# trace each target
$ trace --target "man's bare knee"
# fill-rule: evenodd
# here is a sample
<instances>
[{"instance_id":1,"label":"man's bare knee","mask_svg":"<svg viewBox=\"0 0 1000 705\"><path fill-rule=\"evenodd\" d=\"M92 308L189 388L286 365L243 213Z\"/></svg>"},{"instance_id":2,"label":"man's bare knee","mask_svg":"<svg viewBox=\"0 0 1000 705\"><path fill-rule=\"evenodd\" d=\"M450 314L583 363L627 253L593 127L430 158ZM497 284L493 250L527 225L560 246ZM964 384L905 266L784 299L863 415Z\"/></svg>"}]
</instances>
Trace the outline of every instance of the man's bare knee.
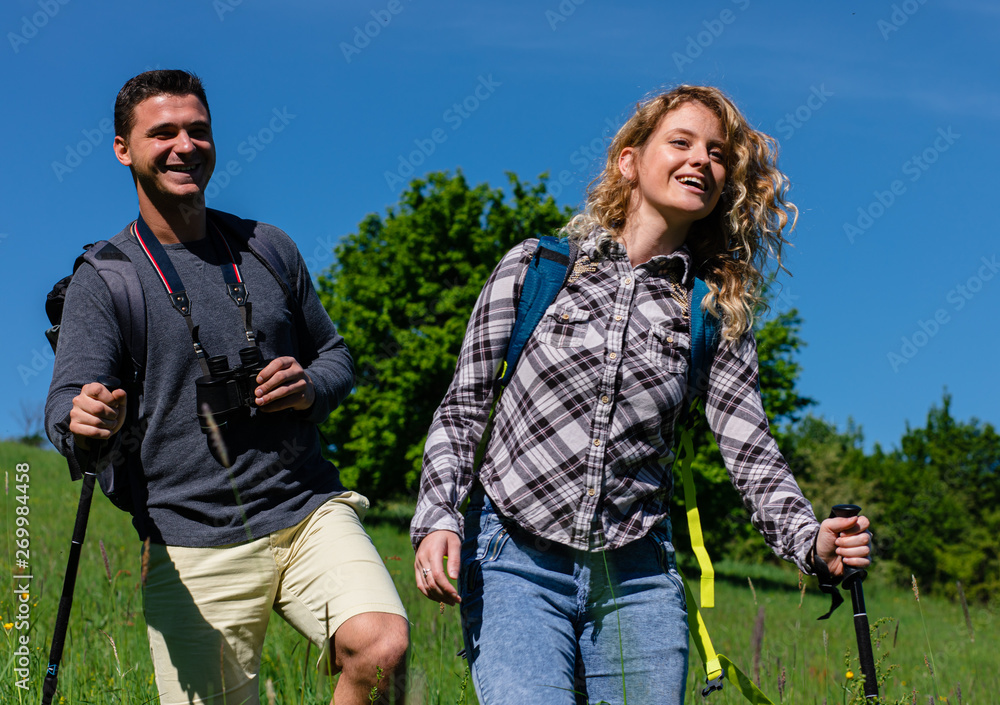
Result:
<instances>
[{"instance_id":1,"label":"man's bare knee","mask_svg":"<svg viewBox=\"0 0 1000 705\"><path fill-rule=\"evenodd\" d=\"M386 613L364 613L350 618L334 633L333 644L337 666L354 677L374 680L376 671L380 669L385 673L393 673L404 661L409 642L409 626L406 619L398 615Z\"/></svg>"}]
</instances>

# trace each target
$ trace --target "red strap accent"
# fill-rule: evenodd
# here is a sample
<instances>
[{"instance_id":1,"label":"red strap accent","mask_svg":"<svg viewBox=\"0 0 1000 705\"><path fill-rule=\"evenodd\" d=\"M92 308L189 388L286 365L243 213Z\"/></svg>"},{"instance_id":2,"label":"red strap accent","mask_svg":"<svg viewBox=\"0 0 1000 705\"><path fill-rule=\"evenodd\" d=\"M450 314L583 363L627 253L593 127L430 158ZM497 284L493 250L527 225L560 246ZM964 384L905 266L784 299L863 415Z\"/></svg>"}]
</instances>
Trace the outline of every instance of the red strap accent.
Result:
<instances>
[{"instance_id":1,"label":"red strap accent","mask_svg":"<svg viewBox=\"0 0 1000 705\"><path fill-rule=\"evenodd\" d=\"M226 239L218 228L218 227L213 224L220 239L226 247L228 255L229 255L236 278L237 282L243 283L239 269L235 262L235 259Z\"/></svg>"},{"instance_id":2,"label":"red strap accent","mask_svg":"<svg viewBox=\"0 0 1000 705\"><path fill-rule=\"evenodd\" d=\"M149 260L160 277L169 295L174 293L163 272L145 243L137 228L137 220L132 223L132 231ZM242 277L230 247L226 239L215 225L216 232L226 248L237 282L243 283Z\"/></svg>"},{"instance_id":3,"label":"red strap accent","mask_svg":"<svg viewBox=\"0 0 1000 705\"><path fill-rule=\"evenodd\" d=\"M160 277L169 295L174 293L169 284L164 274L159 265L158 265L139 232L137 226L137 221L134 221L132 225L132 231L148 258Z\"/></svg>"}]
</instances>

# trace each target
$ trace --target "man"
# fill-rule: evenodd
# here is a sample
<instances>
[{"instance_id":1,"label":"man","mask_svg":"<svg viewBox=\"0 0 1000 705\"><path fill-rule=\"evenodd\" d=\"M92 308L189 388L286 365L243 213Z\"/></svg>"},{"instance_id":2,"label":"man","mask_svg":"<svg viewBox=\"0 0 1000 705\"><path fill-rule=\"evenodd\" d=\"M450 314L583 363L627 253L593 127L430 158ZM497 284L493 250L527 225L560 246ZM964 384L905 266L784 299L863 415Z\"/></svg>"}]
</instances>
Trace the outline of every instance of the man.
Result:
<instances>
[{"instance_id":1,"label":"man","mask_svg":"<svg viewBox=\"0 0 1000 705\"><path fill-rule=\"evenodd\" d=\"M278 228L206 209L204 195L216 161L208 103L199 78L179 70L142 73L126 83L116 99L114 152L131 171L139 200L139 218L111 241L134 263L146 300L146 356L137 363L143 374L137 423L125 424L129 387L112 391L96 381L101 375L127 376L130 354L107 284L90 264L80 266L67 292L46 416L48 435L76 470L90 444L109 439L110 450L118 455L141 436L141 469L129 474L134 525L149 547L145 560L144 607L161 703L258 703L258 673L265 630L272 608L320 648L319 667L342 672L334 694L337 705L368 702L373 688L402 702L409 623L387 570L359 521L369 504L363 496L345 490L334 467L322 458L316 425L351 391L354 367L345 344L322 307L296 245ZM204 413L204 387L195 385L224 355L233 366L257 347L263 362L258 374L248 373L250 391L241 409L231 411L215 398ZM187 296L187 310L166 292L183 288ZM277 268L259 253L273 252L285 266Z\"/></svg>"}]
</instances>

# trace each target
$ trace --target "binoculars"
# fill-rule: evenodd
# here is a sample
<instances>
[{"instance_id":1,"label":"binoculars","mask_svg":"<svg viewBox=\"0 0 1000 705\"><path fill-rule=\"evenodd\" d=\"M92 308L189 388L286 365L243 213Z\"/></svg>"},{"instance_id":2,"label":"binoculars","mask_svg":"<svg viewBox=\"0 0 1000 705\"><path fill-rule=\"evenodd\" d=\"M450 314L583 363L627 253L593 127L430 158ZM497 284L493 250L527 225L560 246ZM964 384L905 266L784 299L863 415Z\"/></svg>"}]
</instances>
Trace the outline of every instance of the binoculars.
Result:
<instances>
[{"instance_id":1,"label":"binoculars","mask_svg":"<svg viewBox=\"0 0 1000 705\"><path fill-rule=\"evenodd\" d=\"M223 355L207 358L209 374L196 379L196 392L199 420L202 431L207 434L211 431L210 419L221 430L228 429L230 421L249 418L250 410L256 408L255 399L256 377L270 361L263 360L259 347L251 346L239 350L240 364L230 370L228 358Z\"/></svg>"}]
</instances>

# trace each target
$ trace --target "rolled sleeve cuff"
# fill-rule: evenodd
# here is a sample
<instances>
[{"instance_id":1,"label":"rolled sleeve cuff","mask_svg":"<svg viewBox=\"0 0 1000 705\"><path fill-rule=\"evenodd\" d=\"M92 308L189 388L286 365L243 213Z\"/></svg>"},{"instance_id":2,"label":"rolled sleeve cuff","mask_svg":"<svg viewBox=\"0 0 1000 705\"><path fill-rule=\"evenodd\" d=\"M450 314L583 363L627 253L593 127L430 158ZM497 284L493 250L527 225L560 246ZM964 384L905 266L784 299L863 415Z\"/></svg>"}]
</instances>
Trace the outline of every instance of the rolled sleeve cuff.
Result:
<instances>
[{"instance_id":1,"label":"rolled sleeve cuff","mask_svg":"<svg viewBox=\"0 0 1000 705\"><path fill-rule=\"evenodd\" d=\"M464 521L462 515L455 509L438 505L433 505L424 510L418 512L411 523L411 542L415 552L421 541L429 534L439 530L445 530L453 532L462 537L464 533Z\"/></svg>"},{"instance_id":2,"label":"rolled sleeve cuff","mask_svg":"<svg viewBox=\"0 0 1000 705\"><path fill-rule=\"evenodd\" d=\"M819 531L819 524L815 523L802 530L792 558L795 563L803 573L814 576L818 574L814 561L818 560L815 554L815 546Z\"/></svg>"}]
</instances>

